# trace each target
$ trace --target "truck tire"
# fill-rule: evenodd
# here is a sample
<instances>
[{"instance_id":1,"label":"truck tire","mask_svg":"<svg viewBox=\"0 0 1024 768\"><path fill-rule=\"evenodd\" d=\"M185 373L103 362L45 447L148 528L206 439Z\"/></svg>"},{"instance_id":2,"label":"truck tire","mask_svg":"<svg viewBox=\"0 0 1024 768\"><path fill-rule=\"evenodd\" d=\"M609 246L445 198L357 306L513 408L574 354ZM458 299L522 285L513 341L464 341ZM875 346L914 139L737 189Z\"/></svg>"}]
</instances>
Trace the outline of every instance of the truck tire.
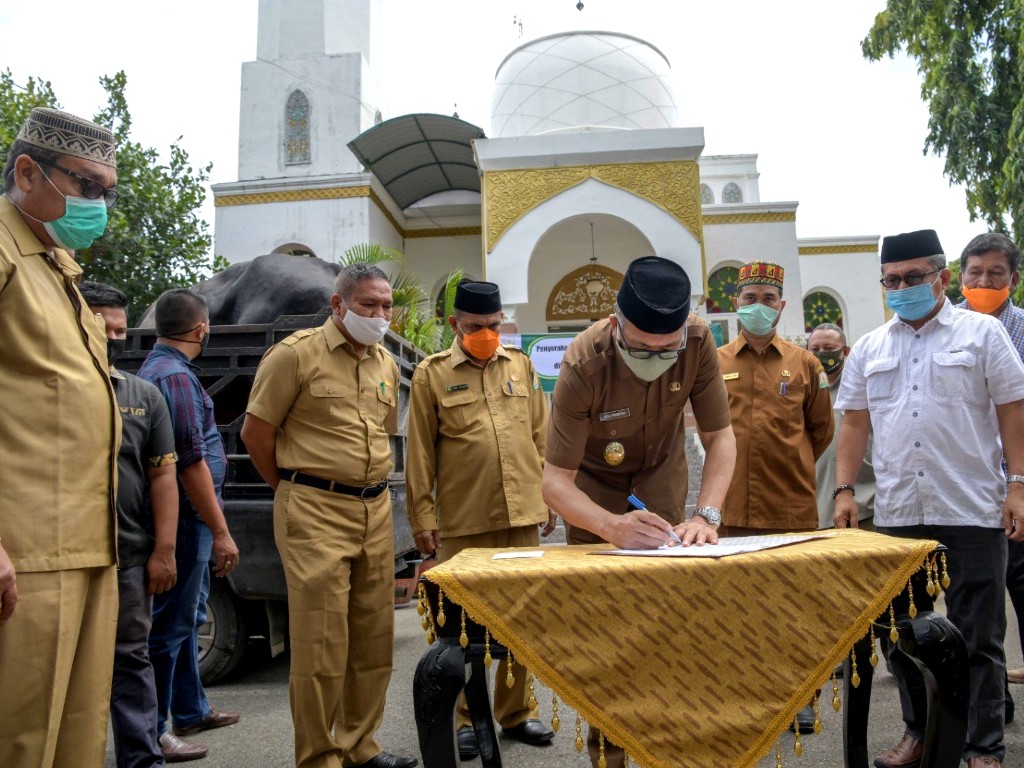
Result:
<instances>
[{"instance_id":1,"label":"truck tire","mask_svg":"<svg viewBox=\"0 0 1024 768\"><path fill-rule=\"evenodd\" d=\"M223 579L213 578L211 582L207 606L207 621L200 627L198 642L199 647L198 662L201 679L204 685L209 685L225 678L233 672L245 655L248 641L248 634L244 613Z\"/></svg>"}]
</instances>

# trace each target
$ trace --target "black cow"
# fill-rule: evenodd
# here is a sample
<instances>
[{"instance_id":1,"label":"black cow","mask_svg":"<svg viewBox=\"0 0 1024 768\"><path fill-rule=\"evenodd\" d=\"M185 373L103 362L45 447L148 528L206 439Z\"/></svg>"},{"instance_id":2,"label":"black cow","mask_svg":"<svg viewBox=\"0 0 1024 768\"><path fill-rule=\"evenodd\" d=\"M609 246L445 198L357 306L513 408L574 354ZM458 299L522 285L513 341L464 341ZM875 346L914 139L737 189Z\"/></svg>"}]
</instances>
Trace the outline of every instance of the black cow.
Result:
<instances>
[{"instance_id":1,"label":"black cow","mask_svg":"<svg viewBox=\"0 0 1024 768\"><path fill-rule=\"evenodd\" d=\"M338 264L326 262L315 257L270 254L245 262L236 263L211 278L196 285L193 289L205 297L209 305L211 325L226 325L272 323L281 315L310 315L329 305L336 278L341 268ZM155 327L154 308L151 304L138 323L141 328Z\"/></svg>"}]
</instances>

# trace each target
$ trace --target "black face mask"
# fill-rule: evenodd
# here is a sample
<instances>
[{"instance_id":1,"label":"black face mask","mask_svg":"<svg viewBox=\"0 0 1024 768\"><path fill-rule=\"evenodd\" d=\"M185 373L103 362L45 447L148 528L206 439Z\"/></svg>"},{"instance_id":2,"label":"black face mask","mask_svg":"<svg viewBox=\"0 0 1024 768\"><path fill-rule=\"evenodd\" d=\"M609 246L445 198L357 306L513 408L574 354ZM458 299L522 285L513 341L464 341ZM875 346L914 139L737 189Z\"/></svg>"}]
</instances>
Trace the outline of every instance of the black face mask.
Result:
<instances>
[{"instance_id":1,"label":"black face mask","mask_svg":"<svg viewBox=\"0 0 1024 768\"><path fill-rule=\"evenodd\" d=\"M126 339L117 339L107 338L107 353L108 365L114 366L116 360L126 347Z\"/></svg>"},{"instance_id":2,"label":"black face mask","mask_svg":"<svg viewBox=\"0 0 1024 768\"><path fill-rule=\"evenodd\" d=\"M162 334L167 338L186 343L198 344L200 347L198 354L192 359L198 359L202 357L207 348L210 337L209 330L200 341L196 341L188 339L182 339L177 337L192 332L201 325L197 325L181 334L170 335Z\"/></svg>"},{"instance_id":3,"label":"black face mask","mask_svg":"<svg viewBox=\"0 0 1024 768\"><path fill-rule=\"evenodd\" d=\"M843 350L825 350L813 353L819 360L824 368L826 374L830 375L842 369L844 363Z\"/></svg>"}]
</instances>

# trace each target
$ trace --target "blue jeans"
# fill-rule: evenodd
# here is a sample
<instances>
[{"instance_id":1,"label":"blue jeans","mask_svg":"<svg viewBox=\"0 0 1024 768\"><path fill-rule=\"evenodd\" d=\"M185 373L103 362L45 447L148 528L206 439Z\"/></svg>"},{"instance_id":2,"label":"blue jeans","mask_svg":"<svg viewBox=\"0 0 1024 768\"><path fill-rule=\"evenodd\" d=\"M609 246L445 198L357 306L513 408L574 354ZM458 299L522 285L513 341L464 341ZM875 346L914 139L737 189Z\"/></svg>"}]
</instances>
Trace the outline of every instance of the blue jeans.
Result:
<instances>
[{"instance_id":1,"label":"blue jeans","mask_svg":"<svg viewBox=\"0 0 1024 768\"><path fill-rule=\"evenodd\" d=\"M150 635L150 655L156 679L158 713L158 737L168 730L167 717L173 712L175 726L182 727L192 725L209 716L211 712L199 675L198 662L198 629L206 618L205 604L209 591L209 562L212 551L212 532L199 518L186 514L179 518L176 548L177 583L169 592L154 596L152 629Z\"/></svg>"}]
</instances>

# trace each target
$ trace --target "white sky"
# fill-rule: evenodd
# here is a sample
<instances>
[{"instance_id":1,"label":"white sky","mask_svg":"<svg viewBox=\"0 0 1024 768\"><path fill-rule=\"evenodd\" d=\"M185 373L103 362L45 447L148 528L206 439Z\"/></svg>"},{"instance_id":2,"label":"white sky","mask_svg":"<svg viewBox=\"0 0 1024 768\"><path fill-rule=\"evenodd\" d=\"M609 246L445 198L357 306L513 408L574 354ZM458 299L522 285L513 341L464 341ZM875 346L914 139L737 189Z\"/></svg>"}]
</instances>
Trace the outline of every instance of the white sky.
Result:
<instances>
[{"instance_id":1,"label":"white sky","mask_svg":"<svg viewBox=\"0 0 1024 768\"><path fill-rule=\"evenodd\" d=\"M639 36L664 51L672 65L682 126L704 126L707 154L757 153L762 202L798 201L797 236L888 235L921 228L936 228L949 257L956 258L968 240L985 228L968 220L962 189L951 188L942 174L942 159L922 155L928 120L915 67L908 59L870 63L861 56L860 43L885 0L788 0L773 4L752 0L694 3L673 0L587 0L581 13L572 0L385 0L384 47L373 68L387 95L382 109L385 119L412 112L451 113L456 102L460 117L489 130L494 69L513 47L546 34L574 29L611 30ZM1 67L9 67L19 83L32 76L50 80L65 109L89 117L105 102L98 76L126 70L134 139L163 151L179 136L196 166L212 160L212 182L236 181L240 68L256 54L257 0L178 0L173 3L133 0L21 2L0 3ZM203 212L213 229L213 207L209 201ZM512 17L525 19L522 40Z\"/></svg>"}]
</instances>

